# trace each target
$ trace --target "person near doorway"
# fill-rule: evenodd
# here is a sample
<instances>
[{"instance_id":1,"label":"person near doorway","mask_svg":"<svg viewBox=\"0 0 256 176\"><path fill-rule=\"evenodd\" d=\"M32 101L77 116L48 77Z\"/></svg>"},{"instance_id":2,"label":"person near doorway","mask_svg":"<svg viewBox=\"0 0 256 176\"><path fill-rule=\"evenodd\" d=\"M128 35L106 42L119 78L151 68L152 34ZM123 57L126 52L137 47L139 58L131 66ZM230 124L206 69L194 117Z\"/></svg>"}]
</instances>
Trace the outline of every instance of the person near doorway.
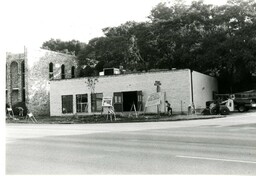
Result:
<instances>
[{"instance_id":1,"label":"person near doorway","mask_svg":"<svg viewBox=\"0 0 256 176\"><path fill-rule=\"evenodd\" d=\"M172 111L171 104L167 101L165 101L167 109L167 111L168 115L172 115Z\"/></svg>"},{"instance_id":2,"label":"person near doorway","mask_svg":"<svg viewBox=\"0 0 256 176\"><path fill-rule=\"evenodd\" d=\"M17 108L19 112L19 117L23 117L24 116L23 111L24 113L24 109L21 107L17 107Z\"/></svg>"},{"instance_id":3,"label":"person near doorway","mask_svg":"<svg viewBox=\"0 0 256 176\"><path fill-rule=\"evenodd\" d=\"M108 111L107 120L109 115L110 117L111 122L112 120L112 116L114 116L114 122L116 120L116 116L114 111L114 107L113 106L109 106L108 109Z\"/></svg>"}]
</instances>

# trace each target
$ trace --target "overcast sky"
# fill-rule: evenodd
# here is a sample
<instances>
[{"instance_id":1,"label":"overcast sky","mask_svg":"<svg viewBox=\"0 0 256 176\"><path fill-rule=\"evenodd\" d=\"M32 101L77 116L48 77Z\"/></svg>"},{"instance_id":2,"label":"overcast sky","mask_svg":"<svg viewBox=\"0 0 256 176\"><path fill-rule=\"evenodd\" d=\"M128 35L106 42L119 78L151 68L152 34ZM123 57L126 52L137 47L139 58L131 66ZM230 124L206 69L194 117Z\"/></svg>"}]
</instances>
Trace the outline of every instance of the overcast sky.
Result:
<instances>
[{"instance_id":1,"label":"overcast sky","mask_svg":"<svg viewBox=\"0 0 256 176\"><path fill-rule=\"evenodd\" d=\"M139 22L148 20L147 17L150 13L151 9L160 2L165 2L165 0L4 0L3 8L4 22L4 32L3 30L6 51L15 52L22 52L24 45L36 47L40 47L44 41L46 41L52 38L66 41L74 39L87 43L91 38L102 36L102 28L117 26L128 21L135 21ZM222 4L226 0L205 0L206 3Z\"/></svg>"}]
</instances>

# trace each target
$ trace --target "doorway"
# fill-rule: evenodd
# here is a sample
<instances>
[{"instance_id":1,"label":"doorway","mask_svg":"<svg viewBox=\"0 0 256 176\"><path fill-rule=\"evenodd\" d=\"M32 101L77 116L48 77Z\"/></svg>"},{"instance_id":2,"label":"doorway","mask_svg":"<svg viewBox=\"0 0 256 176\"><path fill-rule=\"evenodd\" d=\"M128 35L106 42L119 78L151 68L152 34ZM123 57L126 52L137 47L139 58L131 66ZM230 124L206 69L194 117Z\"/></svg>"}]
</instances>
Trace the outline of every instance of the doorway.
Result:
<instances>
[{"instance_id":1,"label":"doorway","mask_svg":"<svg viewBox=\"0 0 256 176\"><path fill-rule=\"evenodd\" d=\"M131 111L133 104L135 105L136 111L141 111L143 110L142 95L142 91L128 91L126 92L114 92L114 96L113 101L114 108L116 112L127 112ZM134 107L132 110L133 111L134 111Z\"/></svg>"},{"instance_id":2,"label":"doorway","mask_svg":"<svg viewBox=\"0 0 256 176\"><path fill-rule=\"evenodd\" d=\"M123 92L123 111L130 111L133 105L134 104L136 108L136 110L138 109L137 104L138 100L137 95L137 91L133 91L131 92Z\"/></svg>"}]
</instances>

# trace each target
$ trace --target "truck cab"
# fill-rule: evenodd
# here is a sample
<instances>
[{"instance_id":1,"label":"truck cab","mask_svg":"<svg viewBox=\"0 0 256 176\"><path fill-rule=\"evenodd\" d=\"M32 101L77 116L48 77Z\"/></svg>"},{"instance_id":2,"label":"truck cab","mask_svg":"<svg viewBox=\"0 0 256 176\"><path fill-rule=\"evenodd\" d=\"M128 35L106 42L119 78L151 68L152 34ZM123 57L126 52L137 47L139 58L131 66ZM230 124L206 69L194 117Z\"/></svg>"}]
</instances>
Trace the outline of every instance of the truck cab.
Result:
<instances>
[{"instance_id":1,"label":"truck cab","mask_svg":"<svg viewBox=\"0 0 256 176\"><path fill-rule=\"evenodd\" d=\"M240 112L245 112L249 110L249 109L256 108L256 99L244 98L235 98L234 101L235 109L236 109Z\"/></svg>"}]
</instances>

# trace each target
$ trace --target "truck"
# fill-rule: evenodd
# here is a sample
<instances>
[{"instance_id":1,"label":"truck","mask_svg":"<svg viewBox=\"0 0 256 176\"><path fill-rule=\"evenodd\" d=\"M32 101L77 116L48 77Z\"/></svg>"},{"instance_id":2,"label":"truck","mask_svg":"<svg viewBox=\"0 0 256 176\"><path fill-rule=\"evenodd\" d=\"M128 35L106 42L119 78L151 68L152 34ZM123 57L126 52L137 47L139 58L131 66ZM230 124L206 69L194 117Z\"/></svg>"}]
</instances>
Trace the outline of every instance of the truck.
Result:
<instances>
[{"instance_id":1,"label":"truck","mask_svg":"<svg viewBox=\"0 0 256 176\"><path fill-rule=\"evenodd\" d=\"M256 90L251 90L249 91L237 93L234 94L234 99L235 109L236 109L240 112L245 112L251 109L256 108Z\"/></svg>"},{"instance_id":2,"label":"truck","mask_svg":"<svg viewBox=\"0 0 256 176\"><path fill-rule=\"evenodd\" d=\"M256 90L252 90L250 91L243 92L232 94L215 94L215 100L213 101L207 101L206 103L206 107L202 112L202 114L207 115L217 115L215 114L227 115L231 112L237 110L240 112L245 112L249 110L250 109L256 108Z\"/></svg>"}]
</instances>

